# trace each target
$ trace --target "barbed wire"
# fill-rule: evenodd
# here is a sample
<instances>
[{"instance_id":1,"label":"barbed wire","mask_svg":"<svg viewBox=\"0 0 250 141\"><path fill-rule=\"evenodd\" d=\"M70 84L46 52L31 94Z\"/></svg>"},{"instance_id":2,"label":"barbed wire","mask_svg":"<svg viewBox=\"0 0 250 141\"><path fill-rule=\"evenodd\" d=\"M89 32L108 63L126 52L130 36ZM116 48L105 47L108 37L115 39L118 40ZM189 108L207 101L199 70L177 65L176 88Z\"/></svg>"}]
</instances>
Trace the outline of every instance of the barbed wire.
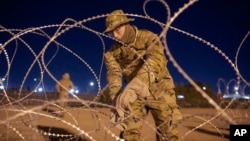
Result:
<instances>
[{"instance_id":1,"label":"barbed wire","mask_svg":"<svg viewBox=\"0 0 250 141\"><path fill-rule=\"evenodd\" d=\"M4 126L12 131L22 140L26 140L25 134L19 129L19 125L23 124L34 132L50 137L67 138L74 138L83 135L86 139L96 140L94 136L91 136L91 133L103 129L107 135L116 140L123 140L111 129L115 126L112 126L102 119L102 116L108 117L110 113L106 113L99 109L91 106L93 104L98 107L102 107L110 109L116 108L111 105L98 102L98 100L103 93L101 85L101 74L103 67L104 58L103 56L106 50L104 37L119 42L132 49L136 53L131 47L103 33L85 26L85 23L107 17L110 14L101 14L78 21L70 18L65 19L61 24L54 24L37 27L32 27L24 29L11 29L0 26L0 33L6 33L12 36L7 41L0 45L0 56L4 56L7 65L6 67L6 71L2 77L6 80L6 87L8 85L13 63L16 61L15 58L21 45L19 43L23 44L28 50L30 54L24 54L34 57L34 59L26 71L18 91L16 98L11 97L5 86L0 92L2 97L0 111L6 115L6 118L0 120L0 127ZM199 87L177 62L171 53L168 47L167 34L169 30L173 30L187 36L204 44L214 50L226 60L233 69L237 77L237 83L240 84L241 82L250 87L249 83L241 74L238 68L238 58L240 50L242 46L249 36L250 31L248 31L237 50L234 63L224 52L210 42L202 38L180 29L171 25L185 10L197 2L197 0L191 0L183 5L178 11L171 15L169 6L164 0L154 0L156 1L161 3L166 9L166 23L162 23L149 16L146 7L152 0L146 0L143 5L144 15L140 15L135 13L125 13L124 15L136 18L141 18L154 23L160 26L162 30L159 36L165 48L166 54L177 70L216 110L218 114L212 115L185 115L186 117L178 124L180 125L188 119L192 119L196 118L201 120L201 124L183 134L181 139L184 140L191 133L207 124L214 128L219 135L224 139L224 137L219 128L213 122L221 116L230 124L237 124L237 119L233 115L229 107L231 106L235 99L232 99L224 109L219 105L204 91ZM36 94L35 90L44 83L43 80L45 74L49 76L54 82L59 84L63 87L48 67L56 57L60 49L67 51L71 55L80 61L79 65L82 65L88 69L96 80L98 89L97 96L91 101L79 98L75 93L68 91L73 98L66 101L69 102L78 102L83 105L83 108L67 109L61 107L57 105L60 100L52 100L48 98L48 94L44 94L47 99L30 99L30 97ZM102 53L99 73L96 73L90 64L77 53L72 50L67 46L58 41L58 38L75 28L92 33L98 37L102 45ZM74 135L66 134L52 133L48 131L44 131L38 128L35 122L42 118L53 121L56 121L63 125L76 131ZM79 112L77 115L72 114L73 111L83 110L83 109L90 112L93 118L91 122L98 122L98 127L91 131L84 130L84 129L79 123L81 119L78 119ZM23 94L23 88L31 72L37 64L40 75L39 75L40 78L34 89L26 94ZM47 39L46 43L38 53L35 52L35 47L31 46L24 38L25 35L35 35ZM73 123L71 123L69 119L64 119L47 113L41 110L49 106L55 107L69 116ZM47 52L51 51L50 44L55 44L57 48L50 59L45 59ZM26 107L25 102L30 102L32 101L43 104L29 108ZM146 121L143 122L154 131L157 132L157 127ZM44 30L49 29L56 29L55 33L51 36ZM15 43L14 51L12 54L8 52L11 43ZM21 118L23 122L14 122ZM27 114L30 119L23 119ZM146 63L148 63L141 56L140 58ZM2 79L0 79L0 85L3 85ZM240 118L247 118L241 115ZM9 116L9 112L14 113ZM133 61L128 67L134 63ZM5 98L8 102L4 101Z\"/></svg>"}]
</instances>

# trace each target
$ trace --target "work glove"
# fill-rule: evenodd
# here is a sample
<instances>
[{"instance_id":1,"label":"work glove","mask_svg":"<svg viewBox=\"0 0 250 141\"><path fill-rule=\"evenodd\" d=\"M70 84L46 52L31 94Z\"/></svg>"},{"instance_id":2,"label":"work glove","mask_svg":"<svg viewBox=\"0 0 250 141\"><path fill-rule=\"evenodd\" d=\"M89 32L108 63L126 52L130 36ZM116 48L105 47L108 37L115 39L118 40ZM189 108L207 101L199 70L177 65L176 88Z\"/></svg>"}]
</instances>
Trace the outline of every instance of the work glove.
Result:
<instances>
[{"instance_id":1,"label":"work glove","mask_svg":"<svg viewBox=\"0 0 250 141\"><path fill-rule=\"evenodd\" d=\"M135 78L130 81L123 91L123 92L118 95L116 99L115 104L116 109L111 109L110 120L111 124L115 125L115 126L121 130L123 130L127 128L124 122L123 122L125 118L129 115L130 112L132 112L132 107L131 109L130 104L134 102L136 99L145 97L150 96L150 93L148 89L148 86L139 79L135 77Z\"/></svg>"},{"instance_id":2,"label":"work glove","mask_svg":"<svg viewBox=\"0 0 250 141\"><path fill-rule=\"evenodd\" d=\"M117 128L123 131L124 130L127 128L126 124L122 121L124 121L124 118L119 116L117 111L116 110L112 108L110 112L110 121L111 125L113 125Z\"/></svg>"},{"instance_id":3,"label":"work glove","mask_svg":"<svg viewBox=\"0 0 250 141\"><path fill-rule=\"evenodd\" d=\"M117 97L116 104L116 109L119 115L119 116L124 117L126 112L131 112L132 110L130 106L130 104L134 102L136 99L141 98L147 97L150 96L150 93L147 85L139 79L136 77L130 81L121 94Z\"/></svg>"}]
</instances>

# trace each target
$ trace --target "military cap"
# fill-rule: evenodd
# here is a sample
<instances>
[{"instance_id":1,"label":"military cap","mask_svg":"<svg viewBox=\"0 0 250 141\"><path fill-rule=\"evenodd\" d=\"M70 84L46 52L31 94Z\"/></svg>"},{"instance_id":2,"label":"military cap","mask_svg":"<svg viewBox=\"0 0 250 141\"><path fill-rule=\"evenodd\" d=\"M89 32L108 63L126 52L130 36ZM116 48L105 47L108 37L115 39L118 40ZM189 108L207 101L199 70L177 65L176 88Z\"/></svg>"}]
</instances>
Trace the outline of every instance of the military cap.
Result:
<instances>
[{"instance_id":1,"label":"military cap","mask_svg":"<svg viewBox=\"0 0 250 141\"><path fill-rule=\"evenodd\" d=\"M105 33L109 32L113 30L119 26L123 24L127 23L131 21L135 21L133 20L135 19L129 18L125 15L124 14L123 10L114 10L114 11L110 13L111 14L107 16L105 24L106 28L104 32Z\"/></svg>"}]
</instances>

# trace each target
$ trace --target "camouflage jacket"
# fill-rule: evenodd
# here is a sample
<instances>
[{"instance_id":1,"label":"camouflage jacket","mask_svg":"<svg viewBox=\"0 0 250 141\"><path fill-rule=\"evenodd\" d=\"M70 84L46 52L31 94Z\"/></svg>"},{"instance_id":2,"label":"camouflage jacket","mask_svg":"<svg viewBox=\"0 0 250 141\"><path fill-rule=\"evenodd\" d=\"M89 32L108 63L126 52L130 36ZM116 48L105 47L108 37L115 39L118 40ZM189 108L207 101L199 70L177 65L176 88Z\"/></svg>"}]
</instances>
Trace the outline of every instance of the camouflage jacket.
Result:
<instances>
[{"instance_id":1,"label":"camouflage jacket","mask_svg":"<svg viewBox=\"0 0 250 141\"><path fill-rule=\"evenodd\" d=\"M135 27L136 32L136 36L134 41L126 46L121 44L122 43L115 42L110 49L110 50L105 53L105 62L107 69L107 79L109 86L110 94L113 95L117 94L120 89L121 91L122 85L122 79L123 77L128 84L134 77L137 77L148 85L151 82L158 82L162 80L162 79L166 79L167 81L166 87L169 89L173 88L174 86L171 76L167 68L167 60L164 53L164 48L162 45L158 36L147 30L139 30Z\"/></svg>"},{"instance_id":2,"label":"camouflage jacket","mask_svg":"<svg viewBox=\"0 0 250 141\"><path fill-rule=\"evenodd\" d=\"M59 82L59 83L56 84L56 91L59 93L64 91L67 92L65 91L70 91L70 89L74 88L74 84L73 83L70 79L66 78L62 78Z\"/></svg>"}]
</instances>

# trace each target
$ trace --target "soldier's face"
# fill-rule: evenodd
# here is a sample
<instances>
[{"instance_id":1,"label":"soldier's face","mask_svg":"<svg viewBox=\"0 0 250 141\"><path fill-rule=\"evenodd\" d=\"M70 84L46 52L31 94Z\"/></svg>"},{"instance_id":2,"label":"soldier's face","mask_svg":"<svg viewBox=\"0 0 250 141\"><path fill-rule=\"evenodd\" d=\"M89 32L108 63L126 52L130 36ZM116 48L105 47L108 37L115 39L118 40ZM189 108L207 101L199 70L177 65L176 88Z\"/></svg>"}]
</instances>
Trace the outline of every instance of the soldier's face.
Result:
<instances>
[{"instance_id":1,"label":"soldier's face","mask_svg":"<svg viewBox=\"0 0 250 141\"><path fill-rule=\"evenodd\" d=\"M120 26L119 26L115 29L112 31L111 30L111 34L115 39L120 40L123 38L125 31L125 25L124 24Z\"/></svg>"}]
</instances>

